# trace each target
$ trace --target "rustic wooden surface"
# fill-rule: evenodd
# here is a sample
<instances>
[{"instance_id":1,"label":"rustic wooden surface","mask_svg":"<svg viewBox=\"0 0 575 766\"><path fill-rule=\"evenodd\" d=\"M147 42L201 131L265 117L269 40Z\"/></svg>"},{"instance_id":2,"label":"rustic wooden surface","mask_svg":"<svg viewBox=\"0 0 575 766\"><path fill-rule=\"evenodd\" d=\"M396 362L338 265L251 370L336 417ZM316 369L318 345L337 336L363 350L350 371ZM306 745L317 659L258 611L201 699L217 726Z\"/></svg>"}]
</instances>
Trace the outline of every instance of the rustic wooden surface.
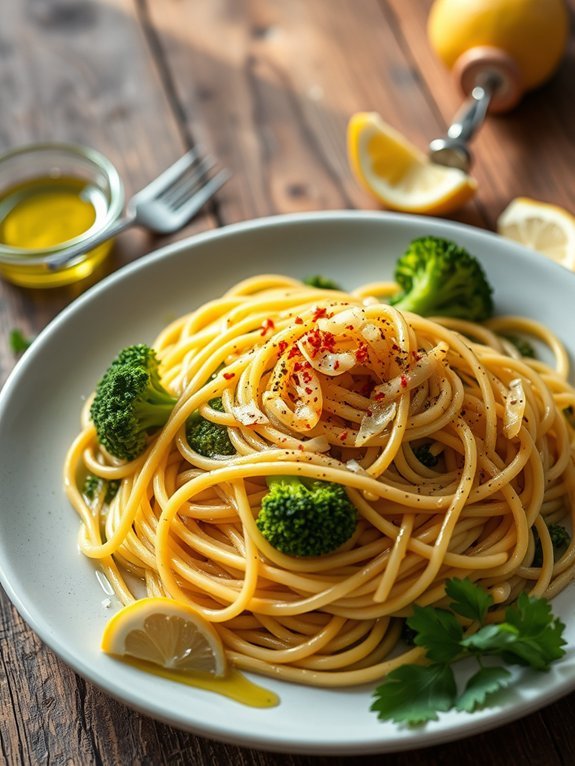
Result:
<instances>
[{"instance_id":1,"label":"rustic wooden surface","mask_svg":"<svg viewBox=\"0 0 575 766\"><path fill-rule=\"evenodd\" d=\"M428 49L424 24L431 0L407 3L401 0L51 0L2 0L0 15L0 151L37 140L77 141L99 148L116 163L131 194L184 151L198 141L235 174L211 205L172 240L240 220L284 212L349 208L378 209L350 176L345 153L345 128L351 113L375 109L422 147L442 132L462 101L448 75ZM128 710L74 674L30 630L2 594L0 630L0 764L208 764L308 766L382 763L383 757L333 758L265 754L191 736ZM575 48L573 41L559 73L545 88L528 96L513 114L489 119L473 145L480 190L476 200L453 218L492 229L500 212L514 196L530 196L575 209ZM384 757L389 766L457 763L461 766L478 763L556 766L575 763L575 693L522 720L467 740ZM0 383L5 380L15 362L7 337L14 326L32 337L87 286L45 291L26 290L0 283ZM122 235L108 267L113 270L170 240L135 231Z\"/></svg>"}]
</instances>

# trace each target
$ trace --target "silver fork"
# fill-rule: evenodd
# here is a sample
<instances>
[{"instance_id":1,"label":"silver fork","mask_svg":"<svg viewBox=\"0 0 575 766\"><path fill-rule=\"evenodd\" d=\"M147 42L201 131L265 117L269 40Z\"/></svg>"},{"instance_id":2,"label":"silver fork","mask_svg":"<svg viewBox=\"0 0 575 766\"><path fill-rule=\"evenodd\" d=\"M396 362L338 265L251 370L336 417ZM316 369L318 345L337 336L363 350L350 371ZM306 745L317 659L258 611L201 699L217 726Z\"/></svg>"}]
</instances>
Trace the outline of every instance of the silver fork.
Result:
<instances>
[{"instance_id":1,"label":"silver fork","mask_svg":"<svg viewBox=\"0 0 575 766\"><path fill-rule=\"evenodd\" d=\"M78 244L68 247L46 261L51 270L58 269L75 258L134 225L143 226L157 233L170 233L178 230L197 213L232 175L226 170L221 170L215 175L209 178L208 174L215 164L215 160L210 156L201 157L200 149L195 148L184 155L149 184L130 199L126 207L125 215L110 227Z\"/></svg>"}]
</instances>

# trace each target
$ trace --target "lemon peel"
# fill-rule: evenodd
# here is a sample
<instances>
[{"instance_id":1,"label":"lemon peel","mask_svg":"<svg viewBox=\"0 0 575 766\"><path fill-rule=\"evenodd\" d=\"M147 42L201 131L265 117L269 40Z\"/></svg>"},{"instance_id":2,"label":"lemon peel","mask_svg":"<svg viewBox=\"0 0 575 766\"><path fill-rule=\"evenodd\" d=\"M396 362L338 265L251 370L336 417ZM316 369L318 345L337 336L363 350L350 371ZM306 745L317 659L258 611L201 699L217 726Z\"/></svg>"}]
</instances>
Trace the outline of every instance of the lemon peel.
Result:
<instances>
[{"instance_id":1,"label":"lemon peel","mask_svg":"<svg viewBox=\"0 0 575 766\"><path fill-rule=\"evenodd\" d=\"M410 142L397 130L385 122L377 112L359 112L350 117L347 135L349 164L358 181L386 207L395 211L432 215L447 214L461 207L475 195L477 188L476 180L462 171L432 163L426 155Z\"/></svg>"},{"instance_id":2,"label":"lemon peel","mask_svg":"<svg viewBox=\"0 0 575 766\"><path fill-rule=\"evenodd\" d=\"M168 598L151 597L138 600L118 611L106 625L102 635L101 648L105 653L120 657L134 658L158 665L163 668L192 673L207 673L218 677L226 675L227 665L224 647L215 628L189 606Z\"/></svg>"},{"instance_id":3,"label":"lemon peel","mask_svg":"<svg viewBox=\"0 0 575 766\"><path fill-rule=\"evenodd\" d=\"M568 7L564 0L471 0L436 0L431 8L428 20L428 35L431 46L440 59L451 69L459 57L471 49L482 46L491 46L508 54L518 67L521 73L524 89L529 90L542 84L555 72L564 55L569 36L570 23Z\"/></svg>"},{"instance_id":4,"label":"lemon peel","mask_svg":"<svg viewBox=\"0 0 575 766\"><path fill-rule=\"evenodd\" d=\"M575 272L575 218L566 210L558 206L524 197L518 197L513 200L500 215L497 222L497 230L499 234L534 250L570 270Z\"/></svg>"}]
</instances>

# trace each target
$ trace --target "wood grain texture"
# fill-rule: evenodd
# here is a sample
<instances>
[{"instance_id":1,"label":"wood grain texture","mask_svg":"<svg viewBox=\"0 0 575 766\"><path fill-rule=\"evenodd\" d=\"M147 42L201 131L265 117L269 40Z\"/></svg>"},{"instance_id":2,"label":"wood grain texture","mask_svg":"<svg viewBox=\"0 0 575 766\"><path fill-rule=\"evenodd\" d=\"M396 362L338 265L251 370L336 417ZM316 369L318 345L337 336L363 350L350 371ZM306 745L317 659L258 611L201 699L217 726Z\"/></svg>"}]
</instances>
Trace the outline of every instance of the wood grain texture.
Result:
<instances>
[{"instance_id":1,"label":"wood grain texture","mask_svg":"<svg viewBox=\"0 0 575 766\"><path fill-rule=\"evenodd\" d=\"M0 151L37 139L74 141L98 147L116 163L131 194L191 145L199 142L234 172L233 178L197 220L174 237L181 238L202 229L269 214L339 208L377 209L377 205L353 180L346 161L345 128L352 112L375 109L422 147L442 132L462 102L448 75L428 48L424 26L431 0L407 3L402 0L235 0L2 0L0 31ZM573 694L517 722L485 734L431 748L381 756L329 758L263 753L191 736L132 711L77 676L35 637L3 593L0 602L0 764L143 764L229 764L233 766L343 766L472 764L558 766L575 763L575 698ZM574 208L575 53L573 40L562 68L548 87L528 96L513 114L487 120L473 146L480 190L476 200L453 218L491 228L503 206L520 193ZM27 291L0 283L0 382L4 381L16 361L6 342L12 327L34 336L86 286L50 291ZM121 238L108 268L117 268L167 240L132 231Z\"/></svg>"}]
</instances>

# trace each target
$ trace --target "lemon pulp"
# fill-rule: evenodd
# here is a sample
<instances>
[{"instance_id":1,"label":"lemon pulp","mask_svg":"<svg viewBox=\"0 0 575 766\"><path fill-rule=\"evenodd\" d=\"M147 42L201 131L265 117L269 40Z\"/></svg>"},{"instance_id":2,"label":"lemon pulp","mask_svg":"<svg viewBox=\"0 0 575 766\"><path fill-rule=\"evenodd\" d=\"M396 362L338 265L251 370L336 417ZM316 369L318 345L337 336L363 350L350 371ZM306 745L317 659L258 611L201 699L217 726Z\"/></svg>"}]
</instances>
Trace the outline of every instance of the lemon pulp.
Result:
<instances>
[{"instance_id":1,"label":"lemon pulp","mask_svg":"<svg viewBox=\"0 0 575 766\"><path fill-rule=\"evenodd\" d=\"M519 197L511 201L497 221L497 229L500 234L532 249L570 270L575 272L575 217L566 210L558 206L523 197Z\"/></svg>"},{"instance_id":2,"label":"lemon pulp","mask_svg":"<svg viewBox=\"0 0 575 766\"><path fill-rule=\"evenodd\" d=\"M349 164L358 181L387 208L404 212L437 215L449 213L460 207L473 197L477 188L476 180L460 170L435 164L404 136L384 121L377 112L360 112L352 115L349 121L347 135Z\"/></svg>"},{"instance_id":3,"label":"lemon pulp","mask_svg":"<svg viewBox=\"0 0 575 766\"><path fill-rule=\"evenodd\" d=\"M136 601L124 607L109 620L102 634L101 647L103 651L139 669L169 680L217 693L253 707L271 707L278 704L279 699L274 693L253 683L237 670L228 666L225 651L220 637L215 628L191 607L166 597L147 597Z\"/></svg>"}]
</instances>

